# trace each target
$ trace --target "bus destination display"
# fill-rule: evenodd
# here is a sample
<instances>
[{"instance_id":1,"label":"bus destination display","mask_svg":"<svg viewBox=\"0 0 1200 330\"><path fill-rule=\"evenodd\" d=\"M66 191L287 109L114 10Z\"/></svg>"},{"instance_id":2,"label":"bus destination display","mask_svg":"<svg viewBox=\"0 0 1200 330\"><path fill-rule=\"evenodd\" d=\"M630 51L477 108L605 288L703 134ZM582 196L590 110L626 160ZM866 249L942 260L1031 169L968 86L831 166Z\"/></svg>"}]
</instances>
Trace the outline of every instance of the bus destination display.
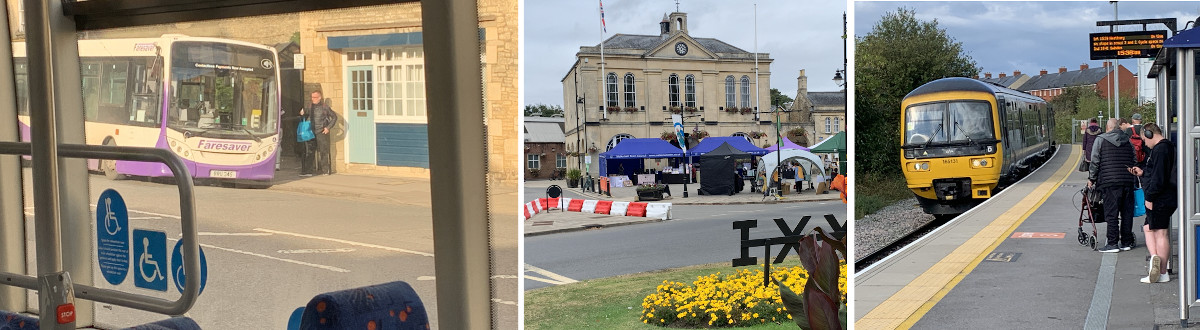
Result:
<instances>
[{"instance_id":1,"label":"bus destination display","mask_svg":"<svg viewBox=\"0 0 1200 330\"><path fill-rule=\"evenodd\" d=\"M1155 31L1114 32L1108 33L1090 33L1090 59L1095 60L1141 58L1154 58L1162 48L1166 34L1165 30Z\"/></svg>"}]
</instances>

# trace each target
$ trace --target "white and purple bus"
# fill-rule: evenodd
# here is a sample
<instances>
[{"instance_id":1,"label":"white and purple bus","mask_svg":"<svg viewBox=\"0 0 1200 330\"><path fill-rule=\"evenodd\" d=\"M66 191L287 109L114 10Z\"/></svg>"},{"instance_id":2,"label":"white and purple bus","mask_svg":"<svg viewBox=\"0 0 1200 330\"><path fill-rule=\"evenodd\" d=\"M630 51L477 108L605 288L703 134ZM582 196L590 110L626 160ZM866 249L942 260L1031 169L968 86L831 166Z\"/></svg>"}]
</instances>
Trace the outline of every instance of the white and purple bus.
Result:
<instances>
[{"instance_id":1,"label":"white and purple bus","mask_svg":"<svg viewBox=\"0 0 1200 330\"><path fill-rule=\"evenodd\" d=\"M79 50L87 144L161 148L171 150L184 160L194 178L269 185L273 179L280 136L280 90L277 54L274 48L240 41L177 35L165 35L159 38L80 40ZM147 177L168 177L172 175L166 166L158 163L90 160L88 169L101 171L112 180L128 175ZM18 94L18 110L22 140L29 140L29 114L26 52L24 42L13 43Z\"/></svg>"}]
</instances>

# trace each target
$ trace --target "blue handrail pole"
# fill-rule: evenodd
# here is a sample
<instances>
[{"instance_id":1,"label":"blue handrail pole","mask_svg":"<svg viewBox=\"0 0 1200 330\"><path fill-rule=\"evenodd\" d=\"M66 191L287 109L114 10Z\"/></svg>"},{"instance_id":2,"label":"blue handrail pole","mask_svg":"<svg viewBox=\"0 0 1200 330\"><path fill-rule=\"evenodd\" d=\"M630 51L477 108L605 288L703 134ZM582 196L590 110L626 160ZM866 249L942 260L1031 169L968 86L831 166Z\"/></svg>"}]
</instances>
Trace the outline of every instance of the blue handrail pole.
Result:
<instances>
[{"instance_id":1,"label":"blue handrail pole","mask_svg":"<svg viewBox=\"0 0 1200 330\"><path fill-rule=\"evenodd\" d=\"M431 186L437 298L438 327L445 329L490 329L492 320L490 295L489 226L488 216L486 131L483 101L477 2L473 0L423 0L421 11L425 40L440 40L425 45L427 97L428 109L437 109L428 113Z\"/></svg>"},{"instance_id":2,"label":"blue handrail pole","mask_svg":"<svg viewBox=\"0 0 1200 330\"><path fill-rule=\"evenodd\" d=\"M24 235L25 231L22 173L19 155L0 155L0 272L27 274L25 262L26 249ZM8 24L0 24L0 142L15 142L19 140L19 133L16 107L14 70L12 64L11 36ZM0 310L15 311L27 311L26 291L20 287L0 285ZM0 8L0 17L8 17L7 5Z\"/></svg>"}]
</instances>

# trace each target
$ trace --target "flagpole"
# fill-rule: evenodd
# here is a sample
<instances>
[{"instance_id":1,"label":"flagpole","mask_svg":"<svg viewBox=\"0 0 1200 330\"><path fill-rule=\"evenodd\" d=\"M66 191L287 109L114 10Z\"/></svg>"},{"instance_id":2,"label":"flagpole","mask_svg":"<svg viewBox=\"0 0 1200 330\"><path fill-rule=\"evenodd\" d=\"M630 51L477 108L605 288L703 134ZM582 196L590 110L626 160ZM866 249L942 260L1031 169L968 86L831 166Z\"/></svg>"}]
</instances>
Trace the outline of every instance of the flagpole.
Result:
<instances>
[{"instance_id":1,"label":"flagpole","mask_svg":"<svg viewBox=\"0 0 1200 330\"><path fill-rule=\"evenodd\" d=\"M604 21L604 15L602 1L600 1L599 4L600 14L602 22L602 37L600 43L601 70L600 75L602 79L603 101L601 108L602 118L607 120L607 110L608 104L607 99L608 95L607 90L607 72L605 71L604 48L604 43L606 35L606 25Z\"/></svg>"}]
</instances>

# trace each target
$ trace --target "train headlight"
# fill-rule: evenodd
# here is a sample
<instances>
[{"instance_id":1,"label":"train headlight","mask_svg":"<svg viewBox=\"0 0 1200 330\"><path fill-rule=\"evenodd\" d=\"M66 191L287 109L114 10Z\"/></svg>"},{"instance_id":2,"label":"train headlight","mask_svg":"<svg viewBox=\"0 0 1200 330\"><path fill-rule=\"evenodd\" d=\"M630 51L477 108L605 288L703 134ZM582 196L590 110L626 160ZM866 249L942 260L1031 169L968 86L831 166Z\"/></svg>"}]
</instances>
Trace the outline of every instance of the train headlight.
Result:
<instances>
[{"instance_id":1,"label":"train headlight","mask_svg":"<svg viewBox=\"0 0 1200 330\"><path fill-rule=\"evenodd\" d=\"M912 163L912 170L915 171L929 171L929 162L916 162Z\"/></svg>"},{"instance_id":2,"label":"train headlight","mask_svg":"<svg viewBox=\"0 0 1200 330\"><path fill-rule=\"evenodd\" d=\"M994 158L988 157L986 158L973 158L970 160L972 168L990 168L994 166Z\"/></svg>"}]
</instances>

